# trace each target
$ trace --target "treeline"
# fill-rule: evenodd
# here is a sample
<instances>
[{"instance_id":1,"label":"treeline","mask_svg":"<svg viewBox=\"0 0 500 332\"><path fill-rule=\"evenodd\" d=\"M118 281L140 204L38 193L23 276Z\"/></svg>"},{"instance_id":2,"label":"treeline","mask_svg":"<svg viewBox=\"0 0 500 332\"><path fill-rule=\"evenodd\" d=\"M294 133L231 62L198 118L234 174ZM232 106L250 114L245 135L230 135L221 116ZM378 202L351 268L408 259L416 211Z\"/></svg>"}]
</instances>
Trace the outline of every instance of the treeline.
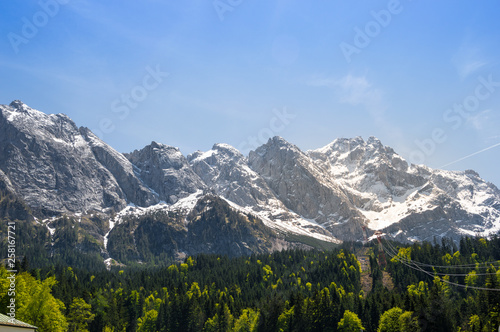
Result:
<instances>
[{"instance_id":1,"label":"treeline","mask_svg":"<svg viewBox=\"0 0 500 332\"><path fill-rule=\"evenodd\" d=\"M190 255L196 255L200 253L214 253L233 257L266 252L270 252L273 246L273 241L277 241L277 233L265 226L261 220L250 214L243 214L234 210L227 202L217 196L207 195L198 201L193 209L187 216L171 211L153 211L137 216L128 216L122 217L122 222L109 233L109 238L107 249L111 257L122 263L129 265L138 261L156 266L170 264L179 253Z\"/></svg>"},{"instance_id":2,"label":"treeline","mask_svg":"<svg viewBox=\"0 0 500 332\"><path fill-rule=\"evenodd\" d=\"M52 237L46 224L34 217L32 209L21 199L1 188L0 182L0 250L2 259L7 256L8 244L7 238L9 222L13 222L15 227L12 231L15 239L16 253L20 259L27 257L31 263L32 268L40 268L53 265L66 265L91 270L105 269L103 262L101 246L97 241L95 235L104 228L105 218L95 214L92 218L79 221L65 216L59 216L55 218L50 218L44 214L44 211L37 211L36 215L43 216L48 219L55 219L50 221L50 229L58 229Z\"/></svg>"},{"instance_id":3,"label":"treeline","mask_svg":"<svg viewBox=\"0 0 500 332\"><path fill-rule=\"evenodd\" d=\"M500 258L500 240L496 237L490 240L478 238L463 238L458 248L450 241L416 244L405 246L383 241L388 263L387 268L378 265L378 248L373 246L368 253L373 281L371 291L365 295L361 289L361 266L353 252L360 250L354 245L346 244L341 248L328 252L295 250L233 258L213 255L198 255L167 267L114 269L110 271L72 268L60 265L39 269L29 269L29 261L18 265L22 272L17 277L21 285L16 298L19 304L17 317L40 327L40 331L300 331L358 331L362 328L367 331L497 331L500 321L500 291L500 270L497 262ZM1 268L0 302L4 309L7 302L5 278L6 270ZM391 291L383 285L389 271L395 286ZM37 305L45 309L36 311L31 299L36 299Z\"/></svg>"},{"instance_id":4,"label":"treeline","mask_svg":"<svg viewBox=\"0 0 500 332\"><path fill-rule=\"evenodd\" d=\"M28 257L33 268L40 268L50 265L65 265L92 270L105 268L103 261L110 255L120 264L131 266L168 266L186 256L202 253L212 253L231 256L240 256L272 251L273 245L285 241L263 224L261 220L250 214L242 214L231 208L227 202L215 196L204 196L187 216L171 211L153 211L137 216L131 215L122 217L122 222L114 227L109 233L107 247L105 251L103 236L109 228L109 220L115 217L95 212L81 216L76 215L70 216L39 211L33 212L22 200L0 188L0 235L0 252L7 252L8 246L6 234L8 222L15 222L16 246L23 249L17 253L22 257Z\"/></svg>"},{"instance_id":5,"label":"treeline","mask_svg":"<svg viewBox=\"0 0 500 332\"><path fill-rule=\"evenodd\" d=\"M281 327L314 324L312 320L324 320L317 324L338 323L345 310L355 311L360 302L359 263L354 255L341 250L326 253L300 250L291 250L270 254L235 258L221 257L213 255L199 255L182 263L163 268L133 269L93 272L60 266L22 272L18 278L34 279L41 283L52 279L58 282L51 286L51 296L62 303L51 312L60 311L69 325L58 330L79 325L75 330L106 331L209 331L234 330L241 331L252 330L275 331ZM88 305L89 309L79 322L83 322L90 317L85 328L75 322L75 315L71 309L75 301L82 307ZM328 315L319 314L311 316L309 311L316 305L316 301L324 303ZM7 297L3 286L0 296L3 305ZM56 326L48 326L45 331L58 331Z\"/></svg>"}]
</instances>

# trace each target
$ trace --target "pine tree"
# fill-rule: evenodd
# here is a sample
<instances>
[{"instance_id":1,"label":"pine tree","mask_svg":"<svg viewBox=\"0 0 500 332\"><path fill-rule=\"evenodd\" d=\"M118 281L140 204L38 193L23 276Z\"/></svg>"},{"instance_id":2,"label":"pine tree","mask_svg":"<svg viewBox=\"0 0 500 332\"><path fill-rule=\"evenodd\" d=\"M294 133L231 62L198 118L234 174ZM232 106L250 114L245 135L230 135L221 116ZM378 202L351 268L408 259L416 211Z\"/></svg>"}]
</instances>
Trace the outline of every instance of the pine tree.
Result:
<instances>
[{"instance_id":1,"label":"pine tree","mask_svg":"<svg viewBox=\"0 0 500 332\"><path fill-rule=\"evenodd\" d=\"M74 298L72 303L69 308L68 321L69 327L68 331L73 332L87 332L88 330L87 328L89 323L94 319L95 315L91 313L91 305L86 303L82 298Z\"/></svg>"}]
</instances>

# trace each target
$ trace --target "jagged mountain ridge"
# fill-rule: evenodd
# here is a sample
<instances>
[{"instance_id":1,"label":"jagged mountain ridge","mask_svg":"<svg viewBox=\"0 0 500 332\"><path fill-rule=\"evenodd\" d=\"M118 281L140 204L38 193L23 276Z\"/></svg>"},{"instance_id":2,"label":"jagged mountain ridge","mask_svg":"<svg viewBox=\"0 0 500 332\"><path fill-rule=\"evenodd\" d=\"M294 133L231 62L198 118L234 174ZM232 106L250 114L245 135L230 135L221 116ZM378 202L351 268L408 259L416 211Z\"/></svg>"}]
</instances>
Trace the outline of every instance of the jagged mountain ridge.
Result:
<instances>
[{"instance_id":1,"label":"jagged mountain ridge","mask_svg":"<svg viewBox=\"0 0 500 332\"><path fill-rule=\"evenodd\" d=\"M72 211L97 208L101 209L113 206L126 206L125 196L114 178L107 169L97 162L90 148L74 123L66 115L48 115L30 108L22 103L16 101L7 106L1 106L0 126L1 130L0 139L0 167L11 182L16 193L22 197L32 207L55 211ZM78 168L73 167L78 164Z\"/></svg>"},{"instance_id":2,"label":"jagged mountain ridge","mask_svg":"<svg viewBox=\"0 0 500 332\"><path fill-rule=\"evenodd\" d=\"M283 231L291 231L295 233L314 237L328 241L332 240L332 234L323 227L314 222L305 219L291 210L280 200L269 186L264 178L249 166L248 159L232 146L225 144L215 144L212 149L206 152L197 151L188 156L191 167L214 192L223 197L238 208L256 215L263 219L268 226Z\"/></svg>"},{"instance_id":3,"label":"jagged mountain ridge","mask_svg":"<svg viewBox=\"0 0 500 332\"><path fill-rule=\"evenodd\" d=\"M207 186L190 167L187 160L182 154L178 148L173 147L155 142L141 149L125 155L128 159L135 167L137 176L148 185L150 189L163 201L172 204L185 197L200 190L206 190Z\"/></svg>"},{"instance_id":4,"label":"jagged mountain ridge","mask_svg":"<svg viewBox=\"0 0 500 332\"><path fill-rule=\"evenodd\" d=\"M342 186L339 186L333 178L324 176L323 170L315 165L309 157L296 146L279 137L274 137L265 144L250 153L249 158L249 166L262 176L279 199L289 208L304 218L314 221L338 238L353 239L356 235L361 233L361 227L366 221L364 217L353 205Z\"/></svg>"},{"instance_id":5,"label":"jagged mountain ridge","mask_svg":"<svg viewBox=\"0 0 500 332\"><path fill-rule=\"evenodd\" d=\"M185 158L177 148L154 142L140 150L123 155L103 142L86 128L79 128L65 115L48 115L30 108L18 100L8 105L0 105L0 181L25 200L31 207L52 213L85 213L91 211L119 211L131 204L140 207L154 206L160 203L170 208L188 197L200 199L207 193L211 192L225 199L235 210L256 215L277 232L303 235L329 241L346 240L358 240L362 238L361 225L366 224L368 228L391 233L400 240L423 240L438 236L459 237L463 234L490 234L500 229L500 191L493 185L485 182L474 171L458 172L434 170L424 166L410 165L390 148L384 146L377 138L338 139L320 149L304 152L294 145L277 136L245 157L234 148L226 144L216 144L211 150L204 152L198 151Z\"/></svg>"},{"instance_id":6,"label":"jagged mountain ridge","mask_svg":"<svg viewBox=\"0 0 500 332\"><path fill-rule=\"evenodd\" d=\"M435 236L447 236L456 238L462 235L490 234L500 231L500 213L499 206L500 192L496 186L481 179L477 173L471 170L463 171L448 171L432 169L423 165L410 165L391 148L383 146L379 140L372 137L365 142L359 137L352 139L338 139L322 148L308 152L312 159L349 192L354 204L369 221L368 227L375 230L380 230L394 234L400 240L431 240Z\"/></svg>"}]
</instances>

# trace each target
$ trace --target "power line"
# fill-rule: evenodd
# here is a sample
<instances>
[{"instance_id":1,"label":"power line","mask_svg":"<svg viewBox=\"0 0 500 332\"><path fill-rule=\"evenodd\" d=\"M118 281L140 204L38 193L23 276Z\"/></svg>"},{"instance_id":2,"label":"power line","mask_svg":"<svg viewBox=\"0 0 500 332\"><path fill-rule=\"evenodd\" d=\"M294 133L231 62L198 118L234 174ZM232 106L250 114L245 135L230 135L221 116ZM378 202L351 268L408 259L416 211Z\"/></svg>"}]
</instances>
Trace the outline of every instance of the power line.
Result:
<instances>
[{"instance_id":1,"label":"power line","mask_svg":"<svg viewBox=\"0 0 500 332\"><path fill-rule=\"evenodd\" d=\"M408 264L404 261L399 259L399 257L390 253L389 250L382 246L382 247L387 254L391 257L395 259L404 265L415 270L422 272L430 276L431 277L437 278L441 281L454 286L461 287L467 289L472 289L490 291L499 291L500 293L500 289L482 287L470 286L453 282L434 275L429 271L424 270L417 265L412 265Z\"/></svg>"},{"instance_id":2,"label":"power line","mask_svg":"<svg viewBox=\"0 0 500 332\"><path fill-rule=\"evenodd\" d=\"M441 265L437 265L427 264L419 262L414 262L414 264L421 266L431 267L433 268L454 269L462 268L465 269L486 269L491 267L489 266L477 266L477 264L485 265L488 264L492 265L495 264L500 264L500 261L490 261L488 262L484 262L471 264L455 265L446 265L448 266ZM390 245L390 241L386 240L387 244ZM391 245L393 249L397 252L397 249L395 248ZM500 267L500 266L496 266L496 267Z\"/></svg>"},{"instance_id":3,"label":"power line","mask_svg":"<svg viewBox=\"0 0 500 332\"><path fill-rule=\"evenodd\" d=\"M439 266L417 262L413 260L402 257L398 255L398 250L391 245L389 241L386 240L387 245L391 247L393 255L399 258L399 262L400 261L402 260L415 266L424 266L436 268L436 267L440 267L459 268L460 266L461 265L451 266ZM437 275L450 276L470 276L470 274L466 273L447 273L431 271L427 271L433 273ZM476 273L475 276L492 275L498 275L495 273ZM481 267L484 268L490 268L488 267Z\"/></svg>"}]
</instances>

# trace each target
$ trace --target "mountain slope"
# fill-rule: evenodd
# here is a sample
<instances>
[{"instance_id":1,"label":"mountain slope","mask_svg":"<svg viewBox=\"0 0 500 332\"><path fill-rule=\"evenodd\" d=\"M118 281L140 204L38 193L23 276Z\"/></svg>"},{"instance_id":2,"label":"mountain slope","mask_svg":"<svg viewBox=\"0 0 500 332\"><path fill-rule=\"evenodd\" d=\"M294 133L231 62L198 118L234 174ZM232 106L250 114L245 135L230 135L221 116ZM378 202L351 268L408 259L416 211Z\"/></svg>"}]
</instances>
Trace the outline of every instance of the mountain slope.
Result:
<instances>
[{"instance_id":1,"label":"mountain slope","mask_svg":"<svg viewBox=\"0 0 500 332\"><path fill-rule=\"evenodd\" d=\"M206 186L196 173L191 169L187 160L182 154L178 148L173 147L155 142L141 149L125 155L134 165L138 176L149 186L150 190L156 193L160 199L172 204L181 198L184 198L197 191L206 189Z\"/></svg>"},{"instance_id":2,"label":"mountain slope","mask_svg":"<svg viewBox=\"0 0 500 332\"><path fill-rule=\"evenodd\" d=\"M145 206L157 203L159 198L137 178L133 170L133 166L125 157L103 142L86 128L78 128L73 121L63 114L49 115L33 109L19 101L14 101L8 106L0 104L0 167L5 177L9 179L15 192L21 196L30 206L50 213L73 212L83 212L93 210L101 211L105 209L119 210L129 203Z\"/></svg>"},{"instance_id":3,"label":"mountain slope","mask_svg":"<svg viewBox=\"0 0 500 332\"><path fill-rule=\"evenodd\" d=\"M355 239L361 232L361 227L366 219L355 207L343 187L338 185L333 178L325 176L324 170L314 164L310 158L297 147L278 137L274 137L265 144L249 154L249 166L264 178L271 189L275 192L277 197L291 210L305 218L313 220L336 236L345 239Z\"/></svg>"},{"instance_id":4,"label":"mountain slope","mask_svg":"<svg viewBox=\"0 0 500 332\"><path fill-rule=\"evenodd\" d=\"M206 152L198 151L188 156L192 169L198 174L211 190L223 197L235 208L259 216L267 226L279 231L314 237L324 241L333 242L339 242L329 231L315 222L303 218L286 206L276 195L261 175L249 167L247 158L232 146L225 144L215 144L212 149Z\"/></svg>"},{"instance_id":5,"label":"mountain slope","mask_svg":"<svg viewBox=\"0 0 500 332\"><path fill-rule=\"evenodd\" d=\"M196 172L205 183L218 194L241 206L259 206L265 204L275 204L279 206L281 204L275 198L271 190L259 175L248 167L246 159L238 150L226 144L215 144L212 149L204 153L199 151L187 156L192 169Z\"/></svg>"},{"instance_id":6,"label":"mountain slope","mask_svg":"<svg viewBox=\"0 0 500 332\"><path fill-rule=\"evenodd\" d=\"M427 240L446 236L457 240L463 235L490 235L500 231L500 191L493 184L485 182L475 171L456 172L437 170L421 165L410 165L392 149L375 138L338 139L320 149L304 152L281 137L274 137L246 157L228 144L216 144L207 152L196 151L186 158L178 148L155 142L131 153L121 154L102 141L86 128L79 128L65 114L48 115L33 109L18 100L8 105L0 105L0 192L26 203L30 210L28 221L51 233L47 249L63 251L69 248L91 252L101 257L128 260L158 259L157 255L181 256L185 253L203 252L248 254L289 246L294 242L331 244L346 240L363 240L362 226L367 226L369 233L379 230L403 241ZM213 209L219 212L211 216L205 212ZM208 202L217 202L215 207Z\"/></svg>"},{"instance_id":7,"label":"mountain slope","mask_svg":"<svg viewBox=\"0 0 500 332\"><path fill-rule=\"evenodd\" d=\"M421 165L410 165L390 148L383 146L378 139L371 137L366 142L359 137L352 139L338 139L322 148L308 152L315 164L326 170L327 176L332 177L347 190L357 208L369 221L368 225L370 229L386 231L397 235L399 240L431 240L435 236L448 236L457 239L462 235L488 234L500 231L500 191L493 184L485 182L474 170L464 172L437 170Z\"/></svg>"},{"instance_id":8,"label":"mountain slope","mask_svg":"<svg viewBox=\"0 0 500 332\"><path fill-rule=\"evenodd\" d=\"M260 219L232 208L226 201L216 196L208 194L200 198L186 216L174 209L150 209L141 213L135 213L133 209L120 217L119 224L113 228L109 235L108 249L111 256L123 262L160 260L167 261L173 258L182 258L200 253L213 253L227 255L231 257L269 252L303 245L287 242L274 231L265 226Z\"/></svg>"},{"instance_id":9,"label":"mountain slope","mask_svg":"<svg viewBox=\"0 0 500 332\"><path fill-rule=\"evenodd\" d=\"M136 175L134 171L134 165L122 154L118 152L105 143L96 136L87 128L81 128L79 130L81 134L88 143L97 161L107 169L109 170L124 193L126 201L141 206L148 206L159 202L159 197L146 186Z\"/></svg>"},{"instance_id":10,"label":"mountain slope","mask_svg":"<svg viewBox=\"0 0 500 332\"><path fill-rule=\"evenodd\" d=\"M58 212L68 211L99 210L110 208L123 207L126 203L124 194L111 173L96 160L92 151L74 123L65 114L47 115L33 109L18 101L14 101L8 106L0 105L0 168L10 180L14 189L31 207L43 210Z\"/></svg>"}]
</instances>

